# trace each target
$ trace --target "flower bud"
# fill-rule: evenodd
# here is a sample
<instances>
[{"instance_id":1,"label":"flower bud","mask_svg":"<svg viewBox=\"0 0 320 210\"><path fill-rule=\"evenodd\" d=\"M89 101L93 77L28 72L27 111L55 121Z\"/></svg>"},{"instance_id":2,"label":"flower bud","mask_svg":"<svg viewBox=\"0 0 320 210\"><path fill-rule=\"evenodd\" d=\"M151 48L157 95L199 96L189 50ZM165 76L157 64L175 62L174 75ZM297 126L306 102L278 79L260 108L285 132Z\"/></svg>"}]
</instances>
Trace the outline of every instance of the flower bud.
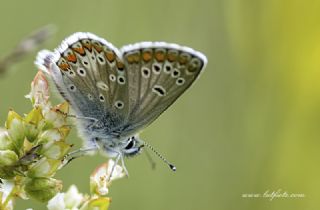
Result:
<instances>
[{"instance_id":1,"label":"flower bud","mask_svg":"<svg viewBox=\"0 0 320 210\"><path fill-rule=\"evenodd\" d=\"M68 113L69 111L69 104L67 102L63 102L63 103L57 105L52 109L55 110L60 113L63 114L63 115Z\"/></svg>"},{"instance_id":2,"label":"flower bud","mask_svg":"<svg viewBox=\"0 0 320 210\"><path fill-rule=\"evenodd\" d=\"M63 210L61 209L65 210L66 208L65 202L64 199L64 193L60 193L60 192L58 193L52 198L48 201L47 208L49 210Z\"/></svg>"},{"instance_id":3,"label":"flower bud","mask_svg":"<svg viewBox=\"0 0 320 210\"><path fill-rule=\"evenodd\" d=\"M44 117L46 121L46 129L54 128L58 128L66 124L66 115L54 108L53 108L48 111L44 113Z\"/></svg>"},{"instance_id":4,"label":"flower bud","mask_svg":"<svg viewBox=\"0 0 320 210\"><path fill-rule=\"evenodd\" d=\"M28 180L25 186L25 191L29 197L30 197L42 202L45 202L49 200L57 194L62 188L62 181L51 178L34 178Z\"/></svg>"},{"instance_id":5,"label":"flower bud","mask_svg":"<svg viewBox=\"0 0 320 210\"><path fill-rule=\"evenodd\" d=\"M28 141L33 142L37 137L39 132L40 132L42 125L40 122L44 119L43 118L42 111L40 107L35 107L25 118L25 134Z\"/></svg>"},{"instance_id":6,"label":"flower bud","mask_svg":"<svg viewBox=\"0 0 320 210\"><path fill-rule=\"evenodd\" d=\"M33 124L38 124L42 119L43 121L42 110L40 107L35 107L30 113L29 112L25 118L25 122Z\"/></svg>"},{"instance_id":7,"label":"flower bud","mask_svg":"<svg viewBox=\"0 0 320 210\"><path fill-rule=\"evenodd\" d=\"M62 135L62 139L65 139L68 135L70 131L71 127L70 129L70 126L65 125L63 126L58 129L61 135Z\"/></svg>"},{"instance_id":8,"label":"flower bud","mask_svg":"<svg viewBox=\"0 0 320 210\"><path fill-rule=\"evenodd\" d=\"M119 165L113 165L116 163L111 159L109 159L108 163L105 163L96 168L90 177L90 189L91 193L96 194L100 196L105 196L109 191L109 187L112 181L121 178L125 176L124 169Z\"/></svg>"},{"instance_id":9,"label":"flower bud","mask_svg":"<svg viewBox=\"0 0 320 210\"><path fill-rule=\"evenodd\" d=\"M8 132L5 130L0 130L0 150L13 150L14 146L13 147L13 143L9 136Z\"/></svg>"},{"instance_id":10,"label":"flower bud","mask_svg":"<svg viewBox=\"0 0 320 210\"><path fill-rule=\"evenodd\" d=\"M75 185L71 185L66 193L59 193L57 194L49 201L47 206L48 210L52 210L71 209L75 209L73 210L79 209L80 204L81 205L85 198L83 194L79 193L77 188Z\"/></svg>"},{"instance_id":11,"label":"flower bud","mask_svg":"<svg viewBox=\"0 0 320 210\"><path fill-rule=\"evenodd\" d=\"M24 134L24 130L23 119L15 112L11 110L10 110L8 114L8 117L6 123L6 128L8 129L8 133L10 137L14 144L15 146L16 144L17 149L20 149L23 145L25 135Z\"/></svg>"},{"instance_id":12,"label":"flower bud","mask_svg":"<svg viewBox=\"0 0 320 210\"><path fill-rule=\"evenodd\" d=\"M10 150L0 150L0 167L6 166L10 166L17 162L18 161L18 157L16 153Z\"/></svg>"},{"instance_id":13,"label":"flower bud","mask_svg":"<svg viewBox=\"0 0 320 210\"><path fill-rule=\"evenodd\" d=\"M68 190L64 195L64 199L66 207L70 209L76 208L80 205L84 198L84 196L80 193L75 185L71 185Z\"/></svg>"},{"instance_id":14,"label":"flower bud","mask_svg":"<svg viewBox=\"0 0 320 210\"><path fill-rule=\"evenodd\" d=\"M8 113L7 120L5 124L6 128L9 129L13 126L12 125L14 119L18 119L18 121L22 121L23 119L21 116L12 110L11 109Z\"/></svg>"},{"instance_id":15,"label":"flower bud","mask_svg":"<svg viewBox=\"0 0 320 210\"><path fill-rule=\"evenodd\" d=\"M39 71L38 72L34 78L34 79L31 84L31 92L25 97L29 98L34 106L43 106L47 105L49 97L49 87L48 82L43 73L44 72Z\"/></svg>"},{"instance_id":16,"label":"flower bud","mask_svg":"<svg viewBox=\"0 0 320 210\"><path fill-rule=\"evenodd\" d=\"M58 129L50 129L45 131L40 135L38 140L39 144L54 143L55 141L59 141L62 137L62 136Z\"/></svg>"},{"instance_id":17,"label":"flower bud","mask_svg":"<svg viewBox=\"0 0 320 210\"><path fill-rule=\"evenodd\" d=\"M54 159L57 160L61 159L67 154L71 147L71 145L64 143L66 142L60 141L55 141L57 142L49 143L45 144L40 152L42 155L50 159Z\"/></svg>"},{"instance_id":18,"label":"flower bud","mask_svg":"<svg viewBox=\"0 0 320 210\"><path fill-rule=\"evenodd\" d=\"M44 158L42 158L42 159L36 162L29 170L27 176L30 177L49 177L53 175L57 170L61 163L61 160L55 160Z\"/></svg>"},{"instance_id":19,"label":"flower bud","mask_svg":"<svg viewBox=\"0 0 320 210\"><path fill-rule=\"evenodd\" d=\"M11 168L13 167L2 167L1 165L0 170L0 178L3 179L9 180L13 178L16 174L15 174L13 169Z\"/></svg>"},{"instance_id":20,"label":"flower bud","mask_svg":"<svg viewBox=\"0 0 320 210\"><path fill-rule=\"evenodd\" d=\"M106 197L100 197L98 198L90 200L84 207L80 208L84 210L96 210L94 209L103 210L108 210L111 200L110 198Z\"/></svg>"}]
</instances>

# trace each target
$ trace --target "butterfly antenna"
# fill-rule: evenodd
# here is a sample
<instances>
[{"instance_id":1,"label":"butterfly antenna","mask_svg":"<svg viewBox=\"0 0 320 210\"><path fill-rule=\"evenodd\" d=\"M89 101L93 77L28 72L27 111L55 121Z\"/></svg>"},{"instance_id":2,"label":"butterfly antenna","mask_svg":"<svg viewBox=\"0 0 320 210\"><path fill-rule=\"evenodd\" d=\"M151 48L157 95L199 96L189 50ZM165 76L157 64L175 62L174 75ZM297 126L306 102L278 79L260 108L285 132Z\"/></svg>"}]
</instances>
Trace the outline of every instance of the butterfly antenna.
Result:
<instances>
[{"instance_id":1,"label":"butterfly antenna","mask_svg":"<svg viewBox=\"0 0 320 210\"><path fill-rule=\"evenodd\" d=\"M145 142L143 142L143 146L144 145L147 147L153 152L164 162L169 166L172 171L176 171L176 166L175 166L172 164L166 159L156 150L149 144Z\"/></svg>"}]
</instances>

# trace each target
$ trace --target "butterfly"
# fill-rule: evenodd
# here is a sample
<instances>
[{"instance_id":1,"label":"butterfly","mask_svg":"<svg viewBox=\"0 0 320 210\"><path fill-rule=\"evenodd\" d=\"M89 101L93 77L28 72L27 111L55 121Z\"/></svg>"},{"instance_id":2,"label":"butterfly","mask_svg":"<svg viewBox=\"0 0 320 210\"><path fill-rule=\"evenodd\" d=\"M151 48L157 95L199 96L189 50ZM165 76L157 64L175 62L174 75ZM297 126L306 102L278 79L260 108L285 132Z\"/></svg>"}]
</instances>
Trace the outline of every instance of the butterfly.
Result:
<instances>
[{"instance_id":1,"label":"butterfly","mask_svg":"<svg viewBox=\"0 0 320 210\"><path fill-rule=\"evenodd\" d=\"M120 159L124 167L123 157L130 157L139 153L144 145L149 147L175 171L174 167L147 143L140 139L138 133L151 123L183 94L199 76L206 65L207 59L205 55L190 48L163 42L142 42L125 46L119 50L107 41L91 33L77 32L65 39L58 48L53 51L43 50L38 53L35 64L51 78L60 94L70 105L76 116L78 131L84 139L85 145L83 151L99 151L111 158L116 158L116 164Z\"/></svg>"}]
</instances>

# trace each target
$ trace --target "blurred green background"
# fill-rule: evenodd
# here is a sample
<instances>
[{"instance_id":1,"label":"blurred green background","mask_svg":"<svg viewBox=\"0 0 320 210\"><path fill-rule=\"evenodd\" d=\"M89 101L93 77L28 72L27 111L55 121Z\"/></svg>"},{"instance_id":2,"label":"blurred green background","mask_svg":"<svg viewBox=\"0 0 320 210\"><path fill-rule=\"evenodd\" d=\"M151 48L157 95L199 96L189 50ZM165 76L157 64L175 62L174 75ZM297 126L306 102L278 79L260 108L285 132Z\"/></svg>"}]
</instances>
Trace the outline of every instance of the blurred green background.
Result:
<instances>
[{"instance_id":1,"label":"blurred green background","mask_svg":"<svg viewBox=\"0 0 320 210\"><path fill-rule=\"evenodd\" d=\"M51 40L40 46L44 48L53 49L67 36L76 31L90 31L106 39L119 47L126 44L145 40L174 42L192 47L206 54L209 62L206 70L196 84L188 91L165 113L141 134L142 138L149 142L178 167L177 173L173 173L158 159L154 157L158 164L156 170L152 170L144 154L126 161L131 178L114 182L109 194L112 199L111 209L167 210L220 209L251 210L283 210L320 209L320 203L320 42L320 1L314 0L297 1L293 0L170 0L154 1L148 0L122 1L118 0L66 1L61 0L51 1L38 0L30 1L0 1L1 44L0 55L2 57L9 53L21 39L32 31L49 23L54 24L58 30ZM7 73L0 78L0 122L3 126L9 107L22 114L31 109L31 104L24 97L36 72L33 62L36 54L34 50L22 62L11 66ZM99 156L77 159L56 175L64 181L64 189L75 183L83 193L89 191L89 175L98 164L106 160ZM304 198L277 198L272 201L264 198L242 198L243 193L261 193L279 190L303 194ZM31 207L35 210L45 209L44 205L33 201L18 201L16 210ZM74 130L69 139L79 147L82 143Z\"/></svg>"}]
</instances>

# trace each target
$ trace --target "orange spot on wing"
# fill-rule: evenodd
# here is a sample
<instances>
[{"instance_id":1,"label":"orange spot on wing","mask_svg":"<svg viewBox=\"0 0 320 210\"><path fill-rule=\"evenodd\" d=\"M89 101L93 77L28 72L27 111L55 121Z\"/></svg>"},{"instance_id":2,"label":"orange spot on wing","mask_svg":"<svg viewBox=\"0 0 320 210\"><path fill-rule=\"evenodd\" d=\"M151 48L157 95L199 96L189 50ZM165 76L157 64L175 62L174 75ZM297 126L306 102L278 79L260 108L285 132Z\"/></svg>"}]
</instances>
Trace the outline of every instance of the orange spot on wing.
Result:
<instances>
[{"instance_id":1,"label":"orange spot on wing","mask_svg":"<svg viewBox=\"0 0 320 210\"><path fill-rule=\"evenodd\" d=\"M134 63L139 63L140 59L140 53L138 52L132 52L134 53L130 53L127 57L128 63L131 63L129 64Z\"/></svg>"},{"instance_id":2,"label":"orange spot on wing","mask_svg":"<svg viewBox=\"0 0 320 210\"><path fill-rule=\"evenodd\" d=\"M182 56L184 55L180 56L179 61L180 64L186 64L188 62L189 58L186 56Z\"/></svg>"},{"instance_id":3,"label":"orange spot on wing","mask_svg":"<svg viewBox=\"0 0 320 210\"><path fill-rule=\"evenodd\" d=\"M70 65L66 63L63 63L59 65L59 68L64 71L68 71L68 70L70 67Z\"/></svg>"},{"instance_id":4,"label":"orange spot on wing","mask_svg":"<svg viewBox=\"0 0 320 210\"><path fill-rule=\"evenodd\" d=\"M103 48L97 44L92 45L94 46L95 50L99 53L103 50Z\"/></svg>"},{"instance_id":5,"label":"orange spot on wing","mask_svg":"<svg viewBox=\"0 0 320 210\"><path fill-rule=\"evenodd\" d=\"M194 73L199 69L196 65L192 64L189 66L188 65L188 70L190 73Z\"/></svg>"},{"instance_id":6,"label":"orange spot on wing","mask_svg":"<svg viewBox=\"0 0 320 210\"><path fill-rule=\"evenodd\" d=\"M90 44L84 44L84 47L88 49L90 51L92 51L92 45Z\"/></svg>"},{"instance_id":7,"label":"orange spot on wing","mask_svg":"<svg viewBox=\"0 0 320 210\"><path fill-rule=\"evenodd\" d=\"M134 62L134 56L131 54L127 56L127 60L129 64L130 62L130 64Z\"/></svg>"},{"instance_id":8,"label":"orange spot on wing","mask_svg":"<svg viewBox=\"0 0 320 210\"><path fill-rule=\"evenodd\" d=\"M177 54L173 53L171 53L169 52L168 56L167 56L169 61L172 62L176 61L177 59Z\"/></svg>"},{"instance_id":9,"label":"orange spot on wing","mask_svg":"<svg viewBox=\"0 0 320 210\"><path fill-rule=\"evenodd\" d=\"M105 51L105 55L107 59L109 62L113 62L115 60L115 56L114 52L111 51L107 51L106 53Z\"/></svg>"},{"instance_id":10,"label":"orange spot on wing","mask_svg":"<svg viewBox=\"0 0 320 210\"><path fill-rule=\"evenodd\" d=\"M143 52L142 57L142 59L146 62L150 61L152 58L152 53L147 51L148 52Z\"/></svg>"},{"instance_id":11,"label":"orange spot on wing","mask_svg":"<svg viewBox=\"0 0 320 210\"><path fill-rule=\"evenodd\" d=\"M155 53L155 57L158 62L161 62L165 60L165 55L163 51L159 51Z\"/></svg>"},{"instance_id":12,"label":"orange spot on wing","mask_svg":"<svg viewBox=\"0 0 320 210\"><path fill-rule=\"evenodd\" d=\"M92 45L90 41L86 39L85 39L81 41L82 45L91 52L92 50Z\"/></svg>"},{"instance_id":13,"label":"orange spot on wing","mask_svg":"<svg viewBox=\"0 0 320 210\"><path fill-rule=\"evenodd\" d=\"M85 53L84 49L82 47L80 48L73 48L73 50L81 55L84 55Z\"/></svg>"},{"instance_id":14,"label":"orange spot on wing","mask_svg":"<svg viewBox=\"0 0 320 210\"><path fill-rule=\"evenodd\" d=\"M140 59L140 54L139 53L135 53L133 58L134 60L134 62L139 63Z\"/></svg>"},{"instance_id":15,"label":"orange spot on wing","mask_svg":"<svg viewBox=\"0 0 320 210\"><path fill-rule=\"evenodd\" d=\"M123 70L124 68L124 63L120 62L122 61L117 60L116 63L117 67L119 70Z\"/></svg>"},{"instance_id":16,"label":"orange spot on wing","mask_svg":"<svg viewBox=\"0 0 320 210\"><path fill-rule=\"evenodd\" d=\"M73 54L69 54L71 55L67 55L67 61L69 61L75 63L77 60L76 56Z\"/></svg>"}]
</instances>

